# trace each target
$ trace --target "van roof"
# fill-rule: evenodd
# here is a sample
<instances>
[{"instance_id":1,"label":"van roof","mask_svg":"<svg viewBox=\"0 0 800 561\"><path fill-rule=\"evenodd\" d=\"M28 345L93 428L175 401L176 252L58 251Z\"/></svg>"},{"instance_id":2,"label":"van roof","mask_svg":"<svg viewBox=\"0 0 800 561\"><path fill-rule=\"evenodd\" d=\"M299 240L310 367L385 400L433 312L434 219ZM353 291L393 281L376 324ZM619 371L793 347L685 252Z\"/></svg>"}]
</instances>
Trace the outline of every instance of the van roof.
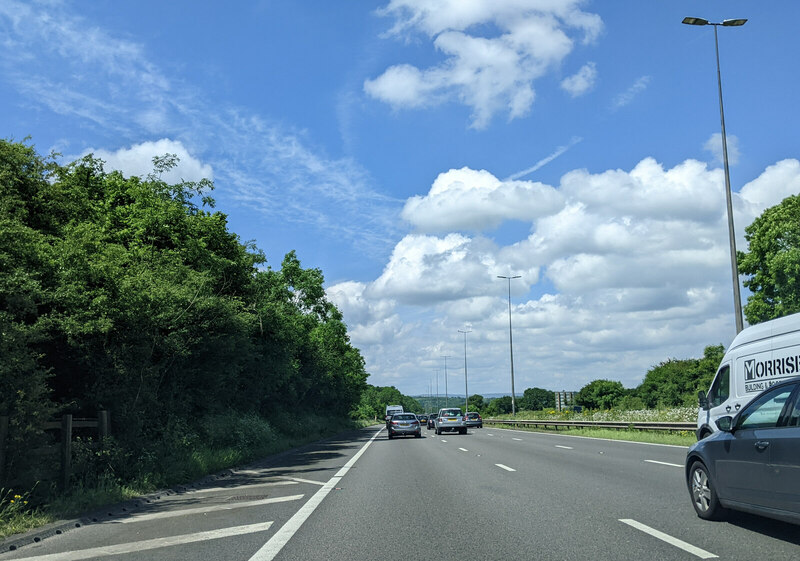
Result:
<instances>
[{"instance_id":1,"label":"van roof","mask_svg":"<svg viewBox=\"0 0 800 561\"><path fill-rule=\"evenodd\" d=\"M795 332L800 332L800 313L794 314L771 320L748 327L742 331L735 337L728 350L729 351L746 344L784 334Z\"/></svg>"}]
</instances>

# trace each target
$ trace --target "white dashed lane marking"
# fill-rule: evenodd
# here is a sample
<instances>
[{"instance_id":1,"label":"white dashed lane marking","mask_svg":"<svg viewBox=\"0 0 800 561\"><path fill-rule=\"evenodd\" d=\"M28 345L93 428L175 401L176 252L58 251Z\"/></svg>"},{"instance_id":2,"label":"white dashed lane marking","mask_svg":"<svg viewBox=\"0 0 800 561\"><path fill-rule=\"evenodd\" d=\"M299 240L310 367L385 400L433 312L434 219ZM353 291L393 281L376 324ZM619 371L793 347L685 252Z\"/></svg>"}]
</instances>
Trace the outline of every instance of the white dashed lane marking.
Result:
<instances>
[{"instance_id":1,"label":"white dashed lane marking","mask_svg":"<svg viewBox=\"0 0 800 561\"><path fill-rule=\"evenodd\" d=\"M570 450L574 449L573 447L560 445L555 445L556 448L558 448Z\"/></svg>"},{"instance_id":2,"label":"white dashed lane marking","mask_svg":"<svg viewBox=\"0 0 800 561\"><path fill-rule=\"evenodd\" d=\"M464 452L468 452L468 450L464 448L459 448L459 450Z\"/></svg>"},{"instance_id":3,"label":"white dashed lane marking","mask_svg":"<svg viewBox=\"0 0 800 561\"><path fill-rule=\"evenodd\" d=\"M662 465L674 467L683 468L684 466L680 464L677 464L659 461L651 460L644 460L644 462Z\"/></svg>"},{"instance_id":4,"label":"white dashed lane marking","mask_svg":"<svg viewBox=\"0 0 800 561\"><path fill-rule=\"evenodd\" d=\"M498 467L500 467L500 468L510 472L515 472L516 470L507 466L497 463L499 464L494 464Z\"/></svg>"},{"instance_id":5,"label":"white dashed lane marking","mask_svg":"<svg viewBox=\"0 0 800 561\"><path fill-rule=\"evenodd\" d=\"M702 559L706 559L717 558L718 556L686 542L631 519L619 519L619 521L674 546L694 555Z\"/></svg>"}]
</instances>

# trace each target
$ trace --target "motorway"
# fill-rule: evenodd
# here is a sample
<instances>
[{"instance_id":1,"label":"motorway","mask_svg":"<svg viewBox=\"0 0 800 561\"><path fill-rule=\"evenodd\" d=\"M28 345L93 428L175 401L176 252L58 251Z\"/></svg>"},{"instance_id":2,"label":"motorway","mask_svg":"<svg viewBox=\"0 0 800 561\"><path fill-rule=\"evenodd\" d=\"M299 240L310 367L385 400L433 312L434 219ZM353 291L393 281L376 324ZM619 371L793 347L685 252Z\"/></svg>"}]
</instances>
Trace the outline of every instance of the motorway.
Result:
<instances>
[{"instance_id":1,"label":"motorway","mask_svg":"<svg viewBox=\"0 0 800 561\"><path fill-rule=\"evenodd\" d=\"M800 533L797 526L737 513L724 522L705 522L695 516L684 482L684 448L488 428L470 430L469 435L423 433L423 438L386 439L386 431L374 427L345 434L234 471L228 476L170 494L127 512L112 512L96 521L0 555L0 560L74 561L79 559L264 561L277 560L373 561L383 559L432 560L587 560L790 559L800 558Z\"/></svg>"}]
</instances>

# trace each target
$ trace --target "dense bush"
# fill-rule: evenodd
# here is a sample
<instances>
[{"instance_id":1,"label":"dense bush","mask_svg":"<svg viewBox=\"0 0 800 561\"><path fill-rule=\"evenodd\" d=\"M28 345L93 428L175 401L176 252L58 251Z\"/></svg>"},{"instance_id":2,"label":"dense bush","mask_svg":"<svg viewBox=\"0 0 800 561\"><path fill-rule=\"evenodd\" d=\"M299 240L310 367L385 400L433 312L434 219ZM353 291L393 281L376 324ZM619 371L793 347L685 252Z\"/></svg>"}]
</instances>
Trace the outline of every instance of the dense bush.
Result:
<instances>
[{"instance_id":1,"label":"dense bush","mask_svg":"<svg viewBox=\"0 0 800 561\"><path fill-rule=\"evenodd\" d=\"M214 210L211 181L166 183L159 178L178 161L170 155L154 159L154 173L144 179L105 172L101 161L88 156L65 166L38 155L29 144L0 141L0 363L0 415L10 416L6 480L30 479L33 462L25 451L46 441L42 426L56 412L93 417L100 408L111 412L114 458L136 457L126 465L108 456L79 456L79 461L97 467L104 463L121 478L157 465L165 458L177 457L209 442L237 449L262 446L270 441L270 423L288 413L299 416L322 410L327 416L344 418L359 402L368 377L359 351L351 346L341 314L325 297L322 271L303 268L294 252L288 253L278 269L266 266L263 253L228 230L226 215Z\"/></svg>"}]
</instances>

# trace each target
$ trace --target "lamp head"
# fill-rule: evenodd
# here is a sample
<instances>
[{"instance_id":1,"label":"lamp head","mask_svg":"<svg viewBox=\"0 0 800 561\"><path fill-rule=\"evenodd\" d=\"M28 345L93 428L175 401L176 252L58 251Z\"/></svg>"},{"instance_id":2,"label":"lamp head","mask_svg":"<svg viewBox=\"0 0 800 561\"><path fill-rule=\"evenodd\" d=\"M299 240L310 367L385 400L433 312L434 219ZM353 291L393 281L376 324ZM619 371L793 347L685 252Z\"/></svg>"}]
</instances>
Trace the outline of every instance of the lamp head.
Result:
<instances>
[{"instance_id":1,"label":"lamp head","mask_svg":"<svg viewBox=\"0 0 800 561\"><path fill-rule=\"evenodd\" d=\"M708 20L702 18L690 17L685 17L682 21L683 24L692 25L697 25L699 26L708 25Z\"/></svg>"}]
</instances>

